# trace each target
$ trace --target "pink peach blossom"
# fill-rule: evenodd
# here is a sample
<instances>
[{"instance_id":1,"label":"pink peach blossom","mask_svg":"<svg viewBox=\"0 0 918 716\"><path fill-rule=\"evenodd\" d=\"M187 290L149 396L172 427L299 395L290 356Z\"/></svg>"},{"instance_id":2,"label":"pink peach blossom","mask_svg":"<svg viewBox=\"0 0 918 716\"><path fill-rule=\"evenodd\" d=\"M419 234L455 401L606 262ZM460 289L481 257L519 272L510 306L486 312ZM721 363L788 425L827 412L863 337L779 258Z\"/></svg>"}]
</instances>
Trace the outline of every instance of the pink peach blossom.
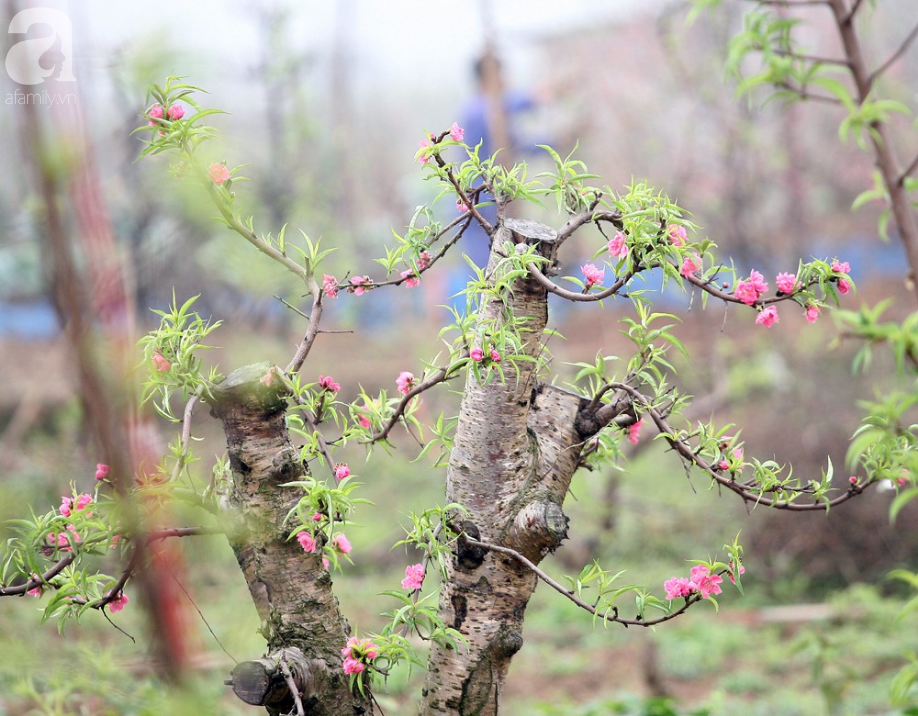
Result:
<instances>
[{"instance_id":1,"label":"pink peach blossom","mask_svg":"<svg viewBox=\"0 0 918 716\"><path fill-rule=\"evenodd\" d=\"M697 565L691 569L691 581L696 587L701 594L702 598L707 599L712 595L716 595L722 593L720 585L723 580L719 575L711 574L709 568L704 565Z\"/></svg>"},{"instance_id":2,"label":"pink peach blossom","mask_svg":"<svg viewBox=\"0 0 918 716\"><path fill-rule=\"evenodd\" d=\"M839 262L837 258L833 260L831 266L831 271L846 274L850 273L850 264L847 262Z\"/></svg>"},{"instance_id":3,"label":"pink peach blossom","mask_svg":"<svg viewBox=\"0 0 918 716\"><path fill-rule=\"evenodd\" d=\"M767 307L760 312L755 321L756 323L769 328L776 323L779 322L779 318L777 308L773 305Z\"/></svg>"},{"instance_id":4,"label":"pink peach blossom","mask_svg":"<svg viewBox=\"0 0 918 716\"><path fill-rule=\"evenodd\" d=\"M106 464L102 463L97 463L96 467L95 478L98 482L109 477L110 473L110 466Z\"/></svg>"},{"instance_id":5,"label":"pink peach blossom","mask_svg":"<svg viewBox=\"0 0 918 716\"><path fill-rule=\"evenodd\" d=\"M630 443L636 445L639 441L639 434L641 427L643 423L643 419L639 419L634 423L627 427L628 435L628 439Z\"/></svg>"},{"instance_id":6,"label":"pink peach blossom","mask_svg":"<svg viewBox=\"0 0 918 716\"><path fill-rule=\"evenodd\" d=\"M345 463L336 463L334 470L334 474L337 480L342 480L350 476L351 472L347 464Z\"/></svg>"},{"instance_id":7,"label":"pink peach blossom","mask_svg":"<svg viewBox=\"0 0 918 716\"><path fill-rule=\"evenodd\" d=\"M457 209L460 213L465 213L469 211L469 206L465 203L458 199L456 203Z\"/></svg>"},{"instance_id":8,"label":"pink peach blossom","mask_svg":"<svg viewBox=\"0 0 918 716\"><path fill-rule=\"evenodd\" d=\"M401 582L402 587L413 591L421 589L425 575L425 569L422 563L407 566L405 572L405 577Z\"/></svg>"},{"instance_id":9,"label":"pink peach blossom","mask_svg":"<svg viewBox=\"0 0 918 716\"><path fill-rule=\"evenodd\" d=\"M298 542L305 552L311 553L316 551L317 542L313 535L306 531L302 531L297 534L297 540Z\"/></svg>"},{"instance_id":10,"label":"pink peach blossom","mask_svg":"<svg viewBox=\"0 0 918 716\"><path fill-rule=\"evenodd\" d=\"M696 586L687 578L681 577L674 577L664 582L664 587L666 594L666 598L670 600L689 596L696 591Z\"/></svg>"},{"instance_id":11,"label":"pink peach blossom","mask_svg":"<svg viewBox=\"0 0 918 716\"><path fill-rule=\"evenodd\" d=\"M755 290L760 296L768 291L768 285L764 280L763 274L753 269L750 273L749 281Z\"/></svg>"},{"instance_id":12,"label":"pink peach blossom","mask_svg":"<svg viewBox=\"0 0 918 716\"><path fill-rule=\"evenodd\" d=\"M847 294L850 290L850 283L845 279L839 279L838 284L838 289L841 294Z\"/></svg>"},{"instance_id":13,"label":"pink peach blossom","mask_svg":"<svg viewBox=\"0 0 918 716\"><path fill-rule=\"evenodd\" d=\"M118 597L108 603L107 605L111 613L116 613L122 611L129 601L127 595L122 592Z\"/></svg>"},{"instance_id":14,"label":"pink peach blossom","mask_svg":"<svg viewBox=\"0 0 918 716\"><path fill-rule=\"evenodd\" d=\"M490 351L490 358L493 363L501 363L501 355L497 350L492 348Z\"/></svg>"},{"instance_id":15,"label":"pink peach blossom","mask_svg":"<svg viewBox=\"0 0 918 716\"><path fill-rule=\"evenodd\" d=\"M418 160L422 165L426 165L430 162L431 158L428 152L424 151L419 156ZM429 139L423 139L419 141L419 147L422 151L432 146L432 145Z\"/></svg>"},{"instance_id":16,"label":"pink peach blossom","mask_svg":"<svg viewBox=\"0 0 918 716\"><path fill-rule=\"evenodd\" d=\"M401 272L401 276L405 281L405 287L410 288L416 287L420 285L420 278L416 276L414 270L409 269Z\"/></svg>"},{"instance_id":17,"label":"pink peach blossom","mask_svg":"<svg viewBox=\"0 0 918 716\"><path fill-rule=\"evenodd\" d=\"M27 590L27 594L34 597L41 597L43 590L43 585L40 583L41 579L38 574L32 573L30 577L31 581L39 582L39 584L31 589Z\"/></svg>"},{"instance_id":18,"label":"pink peach blossom","mask_svg":"<svg viewBox=\"0 0 918 716\"><path fill-rule=\"evenodd\" d=\"M214 184L221 185L231 178L231 173L224 163L217 162L209 165L209 175Z\"/></svg>"},{"instance_id":19,"label":"pink peach blossom","mask_svg":"<svg viewBox=\"0 0 918 716\"><path fill-rule=\"evenodd\" d=\"M260 378L259 382L266 386L270 387L275 381L276 375L276 368L272 366L268 370L265 375Z\"/></svg>"},{"instance_id":20,"label":"pink peach blossom","mask_svg":"<svg viewBox=\"0 0 918 716\"><path fill-rule=\"evenodd\" d=\"M372 283L371 279L367 276L355 276L350 279L351 286L348 289L349 292L353 292L355 295L359 296L366 292L366 287Z\"/></svg>"},{"instance_id":21,"label":"pink peach blossom","mask_svg":"<svg viewBox=\"0 0 918 716\"><path fill-rule=\"evenodd\" d=\"M417 263L420 270L425 269L431 265L432 258L429 252L425 250L420 252Z\"/></svg>"},{"instance_id":22,"label":"pink peach blossom","mask_svg":"<svg viewBox=\"0 0 918 716\"><path fill-rule=\"evenodd\" d=\"M346 674L359 674L366 668L363 663L351 657L344 658L343 666L344 672Z\"/></svg>"},{"instance_id":23,"label":"pink peach blossom","mask_svg":"<svg viewBox=\"0 0 918 716\"><path fill-rule=\"evenodd\" d=\"M625 241L625 236L623 232L618 232L607 244L607 250L611 255L623 260L627 257L629 249Z\"/></svg>"},{"instance_id":24,"label":"pink peach blossom","mask_svg":"<svg viewBox=\"0 0 918 716\"><path fill-rule=\"evenodd\" d=\"M185 114L185 110L183 106L179 104L175 104L170 106L168 110L166 115L168 119L173 121L181 119Z\"/></svg>"},{"instance_id":25,"label":"pink peach blossom","mask_svg":"<svg viewBox=\"0 0 918 716\"><path fill-rule=\"evenodd\" d=\"M668 230L671 243L677 246L684 246L687 240L687 235L684 227L676 224L672 224L668 226Z\"/></svg>"},{"instance_id":26,"label":"pink peach blossom","mask_svg":"<svg viewBox=\"0 0 918 716\"><path fill-rule=\"evenodd\" d=\"M325 274L323 277L323 290L326 296L330 298L336 298L338 292L337 279L332 275Z\"/></svg>"},{"instance_id":27,"label":"pink peach blossom","mask_svg":"<svg viewBox=\"0 0 918 716\"><path fill-rule=\"evenodd\" d=\"M319 387L328 392L337 392L341 390L340 384L334 381L334 379L330 376L325 376L319 375L318 382Z\"/></svg>"},{"instance_id":28,"label":"pink peach blossom","mask_svg":"<svg viewBox=\"0 0 918 716\"><path fill-rule=\"evenodd\" d=\"M734 297L748 305L753 305L758 299L758 294L752 284L745 281L741 280L736 282L734 289Z\"/></svg>"},{"instance_id":29,"label":"pink peach blossom","mask_svg":"<svg viewBox=\"0 0 918 716\"><path fill-rule=\"evenodd\" d=\"M464 137L464 130L457 122L453 122L450 129L449 135L451 139L457 142L463 141Z\"/></svg>"},{"instance_id":30,"label":"pink peach blossom","mask_svg":"<svg viewBox=\"0 0 918 716\"><path fill-rule=\"evenodd\" d=\"M785 294L789 294L793 292L796 285L796 275L788 273L779 273L776 277L776 284L778 291Z\"/></svg>"},{"instance_id":31,"label":"pink peach blossom","mask_svg":"<svg viewBox=\"0 0 918 716\"><path fill-rule=\"evenodd\" d=\"M334 538L332 542L334 547L343 554L349 554L352 550L352 546L347 537L342 533L338 533Z\"/></svg>"},{"instance_id":32,"label":"pink peach blossom","mask_svg":"<svg viewBox=\"0 0 918 716\"><path fill-rule=\"evenodd\" d=\"M586 280L586 288L588 289L595 284L599 284L603 281L604 275L604 269L599 269L593 263L589 263L582 266L581 270Z\"/></svg>"},{"instance_id":33,"label":"pink peach blossom","mask_svg":"<svg viewBox=\"0 0 918 716\"><path fill-rule=\"evenodd\" d=\"M817 319L820 314L820 307L814 304L810 304L806 310L806 320L811 323L815 323Z\"/></svg>"},{"instance_id":34,"label":"pink peach blossom","mask_svg":"<svg viewBox=\"0 0 918 716\"><path fill-rule=\"evenodd\" d=\"M472 349L470 353L470 357L473 361L477 362L481 362L483 360L484 354L483 350L479 347L477 347Z\"/></svg>"},{"instance_id":35,"label":"pink peach blossom","mask_svg":"<svg viewBox=\"0 0 918 716\"><path fill-rule=\"evenodd\" d=\"M407 395L414 386L415 382L415 378L413 374L407 371L401 371L396 381L397 388L400 393Z\"/></svg>"},{"instance_id":36,"label":"pink peach blossom","mask_svg":"<svg viewBox=\"0 0 918 716\"><path fill-rule=\"evenodd\" d=\"M158 372L167 372L171 367L171 362L166 359L160 352L155 352L152 358L153 368Z\"/></svg>"},{"instance_id":37,"label":"pink peach blossom","mask_svg":"<svg viewBox=\"0 0 918 716\"><path fill-rule=\"evenodd\" d=\"M693 275L701 269L702 261L696 252L691 257L687 256L684 259L680 272L683 277L688 277Z\"/></svg>"}]
</instances>

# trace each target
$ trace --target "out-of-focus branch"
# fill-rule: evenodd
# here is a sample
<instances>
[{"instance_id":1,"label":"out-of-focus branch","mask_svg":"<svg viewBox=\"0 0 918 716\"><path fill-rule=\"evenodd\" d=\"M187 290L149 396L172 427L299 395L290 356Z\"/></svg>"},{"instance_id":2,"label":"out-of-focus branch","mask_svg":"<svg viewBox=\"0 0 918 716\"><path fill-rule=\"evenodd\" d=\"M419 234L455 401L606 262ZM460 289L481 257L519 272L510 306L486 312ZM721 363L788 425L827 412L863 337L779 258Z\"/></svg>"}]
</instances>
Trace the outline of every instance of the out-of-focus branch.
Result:
<instances>
[{"instance_id":1,"label":"out-of-focus branch","mask_svg":"<svg viewBox=\"0 0 918 716\"><path fill-rule=\"evenodd\" d=\"M916 25L896 51L878 68L870 74L868 82L872 86L875 81L893 64L907 51L918 35L918 25Z\"/></svg>"}]
</instances>

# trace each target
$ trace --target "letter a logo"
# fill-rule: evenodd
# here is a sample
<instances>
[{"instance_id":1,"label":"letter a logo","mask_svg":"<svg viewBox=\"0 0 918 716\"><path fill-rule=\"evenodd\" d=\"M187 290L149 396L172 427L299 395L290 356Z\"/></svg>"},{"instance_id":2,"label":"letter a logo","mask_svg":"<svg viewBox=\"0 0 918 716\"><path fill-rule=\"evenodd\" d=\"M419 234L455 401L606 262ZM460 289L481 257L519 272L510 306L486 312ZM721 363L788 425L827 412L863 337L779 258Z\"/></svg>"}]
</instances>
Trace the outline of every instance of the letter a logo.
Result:
<instances>
[{"instance_id":1,"label":"letter a logo","mask_svg":"<svg viewBox=\"0 0 918 716\"><path fill-rule=\"evenodd\" d=\"M44 7L36 7L22 10L13 17L8 30L9 34L24 34L35 24L50 25L53 31L50 36L21 41L13 45L6 56L5 64L6 70L12 80L23 85L33 85L41 83L54 74L59 62L59 71L58 81L75 81L72 68L72 28L70 20L67 15L56 9ZM38 63L42 55L52 48L59 39L61 46L60 53L62 58L47 70Z\"/></svg>"}]
</instances>

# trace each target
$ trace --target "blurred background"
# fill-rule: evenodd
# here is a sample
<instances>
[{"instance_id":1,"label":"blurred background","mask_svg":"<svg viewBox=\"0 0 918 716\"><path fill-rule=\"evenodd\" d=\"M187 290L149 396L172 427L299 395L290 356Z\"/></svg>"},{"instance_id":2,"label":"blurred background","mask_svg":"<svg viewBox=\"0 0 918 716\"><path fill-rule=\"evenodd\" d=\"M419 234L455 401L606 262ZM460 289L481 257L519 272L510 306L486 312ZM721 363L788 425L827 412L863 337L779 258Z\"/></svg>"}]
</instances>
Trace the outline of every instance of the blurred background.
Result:
<instances>
[{"instance_id":1,"label":"blurred background","mask_svg":"<svg viewBox=\"0 0 918 716\"><path fill-rule=\"evenodd\" d=\"M72 353L62 335L38 179L40 162L52 161L68 180L62 221L104 321L134 337L158 323L154 310L199 294L198 312L223 321L212 357L223 373L253 361L287 362L305 324L275 296L307 309L296 282L215 223L204 195L171 174L164 156L134 163L142 144L130 131L144 123L147 85L174 74L208 90L201 103L230 112L212 119L221 134L214 155L252 179L235 190L260 231L299 230L337 250L323 267L327 273L383 275L371 260L436 192L413 159L420 139L457 121L470 132L482 125L476 61L493 55L507 100L506 154L530 162L530 177L552 167L535 143L551 143L563 156L573 149L613 190L643 178L680 203L740 273L795 271L798 259L836 257L850 263L859 291L845 308L890 297L901 314L909 304L903 252L877 235L878 205L851 212L852 199L871 185L872 157L835 138L840 115L830 107L739 101L722 69L727 45L750 3L731 2L689 26L686 3L645 0L447 3L434 0L305 2L204 0L192 3L54 2L0 4L3 27L24 6L57 7L72 21L74 83L49 81L40 87L68 99L57 105L18 105L15 83L0 76L0 282L0 519L52 508L72 482L90 490L95 457L80 402ZM577 475L566 511L571 517L571 542L544 564L552 575L575 574L594 557L627 580L653 585L686 570L685 559L711 558L740 531L747 550L746 597L726 593L719 616L703 608L653 633L601 628L554 595L537 589L506 697L507 713L561 714L668 713L753 714L890 713L885 694L917 624L894 624L902 597L884 577L893 567L916 567L917 512L909 508L889 525L890 494L876 490L828 515L791 515L752 510L687 478L677 458L650 443L647 438L620 468ZM694 418L740 425L747 455L793 463L796 473L819 475L829 457L843 480L846 442L859 423L858 401L894 384L880 357L869 381L851 375L854 346L838 340L827 313L813 326L788 308L770 332L753 325L750 315L667 289L657 305L683 319L677 333L693 354L678 363L681 384L699 398ZM137 641L127 639L94 613L61 638L29 599L0 600L0 713L157 713L178 698L151 673L140 610L119 620ZM468 270L458 254L416 288L342 296L327 309L324 328L352 332L322 336L302 373L308 378L330 374L342 384L341 401L388 388L400 370L420 371L439 352L437 333ZM406 439L391 456L348 448L350 464L377 507L364 509L349 532L356 562L334 578L351 625L371 632L394 603L377 592L395 587L413 556L390 550L410 512L443 500L443 474ZM234 662L262 654L256 614L225 539L209 537L181 544L189 566L183 585L227 650L222 650L199 617L193 619L192 713L250 713L222 684ZM617 319L634 314L626 299L586 308L554 305L550 325L566 337L549 343L561 381L574 375L568 362L628 353ZM888 0L872 13L864 41L876 65L918 17L913 0ZM800 10L799 36L810 53L831 56L838 48L825 9ZM207 476L224 447L217 422L199 410L195 469ZM395 675L379 699L389 714L409 713L420 681L416 673ZM886 93L910 103L918 86L918 53L910 53L885 78ZM586 229L562 258L562 274L575 275L606 240ZM456 411L456 394L426 395L422 418ZM55 139L56 157L37 157L29 138L37 125ZM557 225L553 209L526 206L519 213ZM434 208L445 221L456 215L446 199ZM157 448L164 453L171 427L162 423ZM27 38L48 37L49 26L34 25ZM22 36L4 35L3 54ZM474 236L459 245L474 258Z\"/></svg>"}]
</instances>

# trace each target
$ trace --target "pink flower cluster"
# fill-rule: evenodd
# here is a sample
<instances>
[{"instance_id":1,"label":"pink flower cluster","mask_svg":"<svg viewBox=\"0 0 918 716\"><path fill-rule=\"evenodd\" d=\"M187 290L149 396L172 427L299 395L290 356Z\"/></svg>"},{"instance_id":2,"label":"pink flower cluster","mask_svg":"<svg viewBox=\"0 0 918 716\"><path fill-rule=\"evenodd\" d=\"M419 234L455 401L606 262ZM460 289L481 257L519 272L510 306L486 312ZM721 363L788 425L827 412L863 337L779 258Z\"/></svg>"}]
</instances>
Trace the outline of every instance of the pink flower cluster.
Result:
<instances>
[{"instance_id":1,"label":"pink flower cluster","mask_svg":"<svg viewBox=\"0 0 918 716\"><path fill-rule=\"evenodd\" d=\"M93 500L92 495L83 493L75 499L64 496L62 498L62 503L60 507L60 512L63 516L70 517L73 511L80 511L86 508Z\"/></svg>"},{"instance_id":2,"label":"pink flower cluster","mask_svg":"<svg viewBox=\"0 0 918 716\"><path fill-rule=\"evenodd\" d=\"M843 275L845 277L839 277L838 282L838 289L840 293L847 294L850 290L850 283L846 278L850 271L850 266L848 262L839 262L838 259L833 259L831 266L832 271Z\"/></svg>"},{"instance_id":3,"label":"pink flower cluster","mask_svg":"<svg viewBox=\"0 0 918 716\"><path fill-rule=\"evenodd\" d=\"M502 359L501 355L497 349L493 347L490 348L487 357L487 361L484 351L481 347L475 347L470 352L470 357L475 363L481 363L484 361L484 365L500 363Z\"/></svg>"},{"instance_id":4,"label":"pink flower cluster","mask_svg":"<svg viewBox=\"0 0 918 716\"><path fill-rule=\"evenodd\" d=\"M104 480L109 477L110 473L110 466L106 464L102 463L97 463L96 467L95 478L98 482Z\"/></svg>"},{"instance_id":5,"label":"pink flower cluster","mask_svg":"<svg viewBox=\"0 0 918 716\"><path fill-rule=\"evenodd\" d=\"M762 295L768 291L768 284L764 282L764 278L762 274L755 270L751 270L749 279L746 281L741 280L737 282L734 288L734 296L747 305L752 305L759 300Z\"/></svg>"},{"instance_id":6,"label":"pink flower cluster","mask_svg":"<svg viewBox=\"0 0 918 716\"><path fill-rule=\"evenodd\" d=\"M407 395L416 384L415 381L415 377L411 372L405 371L401 371L396 381L398 391L404 395Z\"/></svg>"},{"instance_id":7,"label":"pink flower cluster","mask_svg":"<svg viewBox=\"0 0 918 716\"><path fill-rule=\"evenodd\" d=\"M450 129L449 135L451 139L457 142L462 142L464 138L464 130L457 122L453 122Z\"/></svg>"},{"instance_id":8,"label":"pink flower cluster","mask_svg":"<svg viewBox=\"0 0 918 716\"><path fill-rule=\"evenodd\" d=\"M324 376L320 375L318 379L318 386L324 391L335 393L340 391L341 387L339 383L335 382L331 376Z\"/></svg>"},{"instance_id":9,"label":"pink flower cluster","mask_svg":"<svg viewBox=\"0 0 918 716\"><path fill-rule=\"evenodd\" d=\"M360 674L366 667L367 662L374 660L379 655L379 646L368 639L359 640L355 637L348 638L347 645L341 651L342 656L344 656L343 669L346 674Z\"/></svg>"},{"instance_id":10,"label":"pink flower cluster","mask_svg":"<svg viewBox=\"0 0 918 716\"><path fill-rule=\"evenodd\" d=\"M591 263L589 263L582 266L581 270L586 280L585 288L588 290L594 285L601 284L604 278L604 269L600 269Z\"/></svg>"},{"instance_id":11,"label":"pink flower cluster","mask_svg":"<svg viewBox=\"0 0 918 716\"><path fill-rule=\"evenodd\" d=\"M690 578L674 577L663 583L667 599L672 600L681 597L688 597L696 593L700 593L701 597L706 599L713 595L723 593L720 585L723 580L719 575L712 574L706 565L697 565L691 569Z\"/></svg>"},{"instance_id":12,"label":"pink flower cluster","mask_svg":"<svg viewBox=\"0 0 918 716\"><path fill-rule=\"evenodd\" d=\"M367 291L368 287L372 284L372 280L367 276L355 276L350 279L350 285L347 290L357 296L363 295Z\"/></svg>"},{"instance_id":13,"label":"pink flower cluster","mask_svg":"<svg viewBox=\"0 0 918 716\"><path fill-rule=\"evenodd\" d=\"M116 613L122 611L129 601L127 595L121 592L116 598L110 601L107 605L111 613Z\"/></svg>"},{"instance_id":14,"label":"pink flower cluster","mask_svg":"<svg viewBox=\"0 0 918 716\"><path fill-rule=\"evenodd\" d=\"M337 480L342 480L350 476L351 472L347 464L342 462L340 462L335 465L334 470L334 474Z\"/></svg>"},{"instance_id":15,"label":"pink flower cluster","mask_svg":"<svg viewBox=\"0 0 918 716\"><path fill-rule=\"evenodd\" d=\"M402 587L414 591L421 590L425 576L425 569L422 563L407 566L405 572L405 577L401 582Z\"/></svg>"}]
</instances>

